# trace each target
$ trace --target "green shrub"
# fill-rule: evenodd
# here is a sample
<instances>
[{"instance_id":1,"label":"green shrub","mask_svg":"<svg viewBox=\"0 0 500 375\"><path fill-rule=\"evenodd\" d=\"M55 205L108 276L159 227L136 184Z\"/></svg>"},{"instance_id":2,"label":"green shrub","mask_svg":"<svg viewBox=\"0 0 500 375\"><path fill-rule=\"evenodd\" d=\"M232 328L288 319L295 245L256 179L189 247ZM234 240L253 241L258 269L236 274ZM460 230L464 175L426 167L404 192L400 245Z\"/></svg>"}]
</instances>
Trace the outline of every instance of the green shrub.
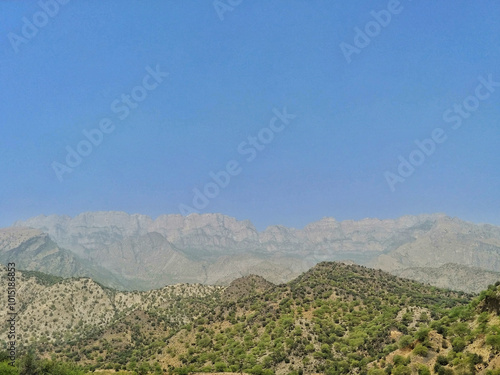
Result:
<instances>
[{"instance_id":1,"label":"green shrub","mask_svg":"<svg viewBox=\"0 0 500 375\"><path fill-rule=\"evenodd\" d=\"M428 352L428 348L419 343L418 346L417 344L413 350L413 353L418 356L425 357L427 356Z\"/></svg>"},{"instance_id":2,"label":"green shrub","mask_svg":"<svg viewBox=\"0 0 500 375\"><path fill-rule=\"evenodd\" d=\"M368 375L385 375L385 371L384 371L380 369L371 369L368 371Z\"/></svg>"},{"instance_id":3,"label":"green shrub","mask_svg":"<svg viewBox=\"0 0 500 375\"><path fill-rule=\"evenodd\" d=\"M416 339L422 342L426 340L430 331L430 328L426 327L422 327L417 331L415 335Z\"/></svg>"},{"instance_id":4,"label":"green shrub","mask_svg":"<svg viewBox=\"0 0 500 375\"><path fill-rule=\"evenodd\" d=\"M0 374L5 375L19 375L19 373L18 369L9 365L5 362L0 362Z\"/></svg>"},{"instance_id":5,"label":"green shrub","mask_svg":"<svg viewBox=\"0 0 500 375\"><path fill-rule=\"evenodd\" d=\"M486 338L486 344L492 346L493 349L497 351L500 350L500 335L494 334L496 335L487 335Z\"/></svg>"},{"instance_id":6,"label":"green shrub","mask_svg":"<svg viewBox=\"0 0 500 375\"><path fill-rule=\"evenodd\" d=\"M441 355L439 355L436 360L436 362L442 366L446 366L448 364L448 360L445 356Z\"/></svg>"},{"instance_id":7,"label":"green shrub","mask_svg":"<svg viewBox=\"0 0 500 375\"><path fill-rule=\"evenodd\" d=\"M457 352L461 352L465 349L466 345L465 340L460 337L457 337L452 340L452 346L454 351Z\"/></svg>"},{"instance_id":8,"label":"green shrub","mask_svg":"<svg viewBox=\"0 0 500 375\"><path fill-rule=\"evenodd\" d=\"M404 365L398 365L397 367L393 368L392 373L394 375L411 375L411 369L408 367Z\"/></svg>"},{"instance_id":9,"label":"green shrub","mask_svg":"<svg viewBox=\"0 0 500 375\"><path fill-rule=\"evenodd\" d=\"M431 373L428 367L424 365L420 365L418 368L418 375L431 375Z\"/></svg>"},{"instance_id":10,"label":"green shrub","mask_svg":"<svg viewBox=\"0 0 500 375\"><path fill-rule=\"evenodd\" d=\"M398 343L400 349L402 349L408 347L413 343L413 339L412 336L406 335L405 335L401 337Z\"/></svg>"}]
</instances>

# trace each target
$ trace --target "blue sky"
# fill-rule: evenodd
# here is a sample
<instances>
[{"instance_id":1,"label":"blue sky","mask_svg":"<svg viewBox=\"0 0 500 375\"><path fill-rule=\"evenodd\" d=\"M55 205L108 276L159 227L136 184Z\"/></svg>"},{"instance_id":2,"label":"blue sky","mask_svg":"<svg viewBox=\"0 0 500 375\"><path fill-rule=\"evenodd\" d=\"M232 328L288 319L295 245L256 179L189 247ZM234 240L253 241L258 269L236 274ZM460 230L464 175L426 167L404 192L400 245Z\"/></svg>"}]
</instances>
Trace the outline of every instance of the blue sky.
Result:
<instances>
[{"instance_id":1,"label":"blue sky","mask_svg":"<svg viewBox=\"0 0 500 375\"><path fill-rule=\"evenodd\" d=\"M242 219L249 219L261 230L271 223L299 227L328 215L340 220L370 217L393 218L409 214L443 212L466 220L500 225L499 121L500 117L500 86L485 87L480 78L500 83L500 4L496 1L349 1L259 0L227 1L70 1L55 8L52 0L44 0L52 17L35 1L0 1L0 227L37 214L73 214L97 210L117 210L156 216L189 207L199 212L218 212ZM102 120L110 119L112 131L90 148L73 169L66 162L68 147L76 151L80 142L89 142L82 132L98 129ZM133 93L142 98L123 120L112 108L114 102L123 107L122 96ZM239 171L215 188L210 173L225 170L229 162ZM431 138L437 128L445 134L424 154L414 142ZM280 132L270 129L270 120L285 110L291 116L287 124L277 120ZM458 129L450 119L458 113L455 105L468 106ZM167 73L166 77L147 79L148 91L142 82L152 69ZM197 208L193 202L196 189L203 195L206 188L209 196ZM410 154L415 165L399 174L400 156L409 163ZM355 37L360 29L370 43L359 49ZM385 26L377 26L373 12L390 17ZM340 44L358 49L346 58ZM249 137L257 137L258 147L250 145ZM38 23L36 35L27 23ZM250 148L254 149L255 158L249 162ZM263 145L258 134L269 142Z\"/></svg>"}]
</instances>

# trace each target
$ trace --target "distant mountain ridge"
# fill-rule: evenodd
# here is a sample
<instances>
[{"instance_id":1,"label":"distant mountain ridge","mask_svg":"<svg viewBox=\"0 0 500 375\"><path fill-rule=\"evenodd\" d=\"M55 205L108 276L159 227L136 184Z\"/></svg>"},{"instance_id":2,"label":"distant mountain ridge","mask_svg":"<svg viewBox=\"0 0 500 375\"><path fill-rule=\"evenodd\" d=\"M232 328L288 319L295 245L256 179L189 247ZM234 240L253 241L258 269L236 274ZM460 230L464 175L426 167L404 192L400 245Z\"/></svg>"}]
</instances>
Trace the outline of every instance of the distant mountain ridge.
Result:
<instances>
[{"instance_id":1,"label":"distant mountain ridge","mask_svg":"<svg viewBox=\"0 0 500 375\"><path fill-rule=\"evenodd\" d=\"M91 277L97 280L106 280L106 284L111 287L120 287L121 283L105 269L98 265L93 264L80 258L71 252L58 246L48 235L36 229L22 228L11 228L7 229L0 229L0 263L5 264L13 262L25 269L37 271L64 277L75 277L84 276Z\"/></svg>"},{"instance_id":2,"label":"distant mountain ridge","mask_svg":"<svg viewBox=\"0 0 500 375\"><path fill-rule=\"evenodd\" d=\"M109 245L126 237L134 237L153 232L160 233L175 246L186 251L193 250L202 250L208 254L229 253L239 253L247 251L249 246L253 246L260 251L302 255L309 252L309 246L317 246L319 256L323 250L332 251L356 251L365 252L372 251L379 252L394 248L408 239L408 229L416 230L428 228L436 219L447 217L443 214L406 216L393 220L365 219L358 221L338 221L333 218L325 218L305 226L302 230L279 225L271 226L259 233L249 220L239 221L234 218L220 214L192 214L185 217L177 214L159 216L155 221L146 215L135 214L131 215L123 212L86 212L74 217L53 215L47 216L42 215L14 223L15 228L19 226L37 228L47 233L62 246L69 248L76 253L82 255L103 245Z\"/></svg>"},{"instance_id":3,"label":"distant mountain ridge","mask_svg":"<svg viewBox=\"0 0 500 375\"><path fill-rule=\"evenodd\" d=\"M347 260L396 273L409 268L422 267L436 268L450 262L465 267L476 267L494 272L500 272L500 227L484 224L473 224L441 214L406 216L392 220L371 219L338 221L332 218L324 218L301 229L289 228L279 225L271 226L260 232L247 220L242 221L220 214L162 215L155 219L145 215L116 212L87 212L74 217L51 215L43 215L17 222L5 232L23 227L35 228L49 235L51 240L89 265L104 268L109 275L96 279L110 286L108 277L118 281L123 289L151 289L178 282L196 282L227 285L238 277L255 274L277 284L289 281L320 261ZM456 278L444 284L458 290L472 290ZM486 278L464 281L474 283L474 290L485 289ZM421 273L405 273L406 277L423 277ZM0 255L9 250L0 244ZM427 276L428 282L433 283L433 276Z\"/></svg>"},{"instance_id":4,"label":"distant mountain ridge","mask_svg":"<svg viewBox=\"0 0 500 375\"><path fill-rule=\"evenodd\" d=\"M469 293L478 293L485 289L485 286L494 284L500 280L500 273L486 270L476 267L472 267L450 263L437 267L419 267L407 268L399 270L393 270L391 273L399 277L415 280L425 284L430 284L442 288L460 290ZM458 288L459 284L462 287Z\"/></svg>"}]
</instances>

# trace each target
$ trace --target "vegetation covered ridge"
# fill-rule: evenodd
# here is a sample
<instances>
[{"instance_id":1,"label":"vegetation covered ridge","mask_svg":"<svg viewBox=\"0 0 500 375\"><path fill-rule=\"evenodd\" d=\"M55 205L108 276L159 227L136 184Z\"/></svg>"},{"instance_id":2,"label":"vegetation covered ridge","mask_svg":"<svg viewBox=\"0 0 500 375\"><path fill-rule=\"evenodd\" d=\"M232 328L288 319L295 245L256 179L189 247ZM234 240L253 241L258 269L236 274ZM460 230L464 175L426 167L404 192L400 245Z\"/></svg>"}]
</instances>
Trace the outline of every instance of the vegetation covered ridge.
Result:
<instances>
[{"instance_id":1,"label":"vegetation covered ridge","mask_svg":"<svg viewBox=\"0 0 500 375\"><path fill-rule=\"evenodd\" d=\"M495 374L500 364L500 319L500 289L493 285L477 297L464 293L441 289L397 277L383 271L335 262L322 262L287 284L274 285L256 276L241 278L228 287L211 294L196 296L173 295L162 304L142 303L124 312L109 323L86 333L80 332L78 338L69 336L37 346L36 350L41 359L66 362L78 365L82 371L107 370L141 374L151 373L228 372L256 374L308 374L312 373L341 374Z\"/></svg>"}]
</instances>

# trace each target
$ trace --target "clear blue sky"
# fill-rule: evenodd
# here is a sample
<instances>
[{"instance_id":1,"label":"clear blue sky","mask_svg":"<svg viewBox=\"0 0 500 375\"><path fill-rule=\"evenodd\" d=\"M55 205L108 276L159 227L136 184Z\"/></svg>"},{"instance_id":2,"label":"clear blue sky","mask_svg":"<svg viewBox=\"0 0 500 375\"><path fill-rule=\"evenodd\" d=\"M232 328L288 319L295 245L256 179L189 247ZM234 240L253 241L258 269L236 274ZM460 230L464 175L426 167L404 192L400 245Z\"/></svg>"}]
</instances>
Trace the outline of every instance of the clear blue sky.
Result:
<instances>
[{"instance_id":1,"label":"clear blue sky","mask_svg":"<svg viewBox=\"0 0 500 375\"><path fill-rule=\"evenodd\" d=\"M328 215L341 220L370 217L393 218L408 214L443 212L467 220L500 225L500 184L499 153L500 87L479 88L480 99L469 98L470 111L456 130L456 122L443 120L443 114L476 92L480 76L500 82L500 3L496 1L401 1L397 7L392 1L244 0L219 16L212 1L82 1L72 0L45 16L36 1L0 1L0 227L37 214L77 214L84 211L115 210L152 215L179 213L179 204L193 206L194 187L202 190L211 180L210 173L225 169L229 160L237 161L239 173L198 212L217 212L252 221L260 230L271 224L299 227ZM94 129L107 117L113 129L70 173L63 173L61 182L54 171L54 162L65 164L68 146L75 149L85 138L82 131ZM407 159L417 147L414 141L429 138L435 129L442 128L447 139L421 160L411 175L390 186L384 173L398 175L399 155ZM144 77L157 67L169 75L152 91L138 88L135 95L148 94L123 120L111 109L112 103L142 84ZM355 46L356 29L372 31L369 45L346 57L339 45ZM275 133L266 130L276 110L284 110L297 116ZM250 160L248 137L260 134L275 137ZM387 25L377 30L372 13L392 7L397 10ZM40 24L35 36L26 21ZM151 88L155 82L149 77L146 84Z\"/></svg>"}]
</instances>

